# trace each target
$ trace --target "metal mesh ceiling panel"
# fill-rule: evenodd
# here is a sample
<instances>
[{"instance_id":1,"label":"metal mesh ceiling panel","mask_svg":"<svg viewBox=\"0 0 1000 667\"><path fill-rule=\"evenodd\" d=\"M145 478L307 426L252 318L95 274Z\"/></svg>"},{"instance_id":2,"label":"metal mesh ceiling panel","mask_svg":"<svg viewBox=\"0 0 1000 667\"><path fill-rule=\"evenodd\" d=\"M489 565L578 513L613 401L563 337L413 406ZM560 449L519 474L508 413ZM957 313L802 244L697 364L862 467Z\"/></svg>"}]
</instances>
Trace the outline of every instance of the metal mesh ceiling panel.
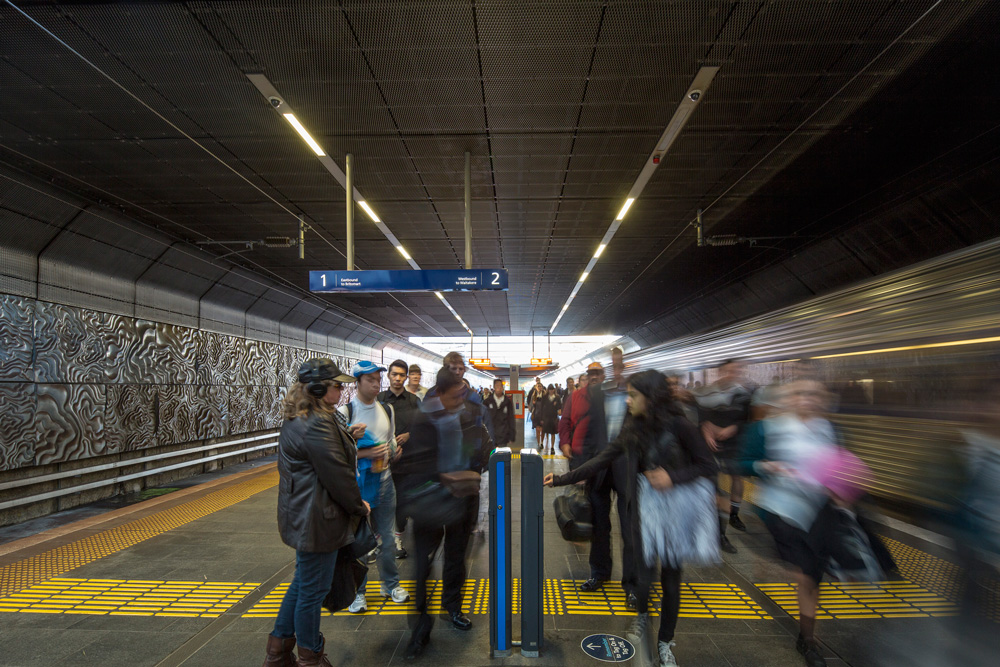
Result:
<instances>
[{"instance_id":1,"label":"metal mesh ceiling panel","mask_svg":"<svg viewBox=\"0 0 1000 667\"><path fill-rule=\"evenodd\" d=\"M522 334L550 327L700 66L721 68L697 109L656 171L560 326L558 333L624 333L700 294L722 289L858 222L841 207L884 188L912 200L915 184L894 179L987 130L997 115L996 92L983 83L995 80L999 7L984 0L746 3L733 0L575 0L517 3L494 0L348 0L344 2L262 0L251 2L14 2L64 45L8 5L0 6L0 161L54 179L79 202L105 202L183 241L251 239L295 233L299 212L311 223L304 262L293 249L252 250L234 258L247 272L302 289L308 270L344 267L344 191L245 76L263 72L339 165L349 151L356 157L356 185L422 268L459 268L463 261L463 152L471 151L475 263L512 272L507 294L455 295L451 302L477 333ZM272 324L295 307L287 299L181 266L145 248L141 238L120 247L92 233L82 259L58 244L44 255L60 280L85 279L90 255L110 258L122 284L174 284L176 298L148 305L148 315L186 323L196 311L221 330L249 328L278 341L285 334ZM461 326L433 296L403 294L392 297L329 297L323 301L401 335L462 334ZM45 242L46 231L17 229L20 218L67 222L75 210L0 181L6 245L28 248ZM830 289L875 263L838 255L827 245L828 261L790 264L797 276L770 290L768 299ZM701 207L710 233L789 236L762 258L759 249L717 253L708 261L687 258L694 249L690 222ZM405 269L408 265L359 209L357 216L356 264L365 269ZM928 100L947 99L966 72L978 72L961 91L976 104L933 103L931 133L899 121ZM30 261L5 248L4 291L27 289L14 274L32 272ZM869 178L848 178L833 198L830 175L800 168L803 162L835 164ZM893 251L918 258L934 240L893 240ZM951 235L952 222L925 211L928 237ZM953 172L974 172L988 157L963 153ZM286 335L302 341L311 323L297 318ZM724 311L706 299L704 319L713 322ZM972 187L963 201L981 204L989 195ZM983 227L970 222L963 238L974 242ZM349 325L355 344L374 333ZM859 252L871 257L887 253L874 243ZM222 256L237 247L218 244L205 249ZM104 77L66 47L71 47L108 75ZM747 310L728 303L730 315Z\"/></svg>"}]
</instances>

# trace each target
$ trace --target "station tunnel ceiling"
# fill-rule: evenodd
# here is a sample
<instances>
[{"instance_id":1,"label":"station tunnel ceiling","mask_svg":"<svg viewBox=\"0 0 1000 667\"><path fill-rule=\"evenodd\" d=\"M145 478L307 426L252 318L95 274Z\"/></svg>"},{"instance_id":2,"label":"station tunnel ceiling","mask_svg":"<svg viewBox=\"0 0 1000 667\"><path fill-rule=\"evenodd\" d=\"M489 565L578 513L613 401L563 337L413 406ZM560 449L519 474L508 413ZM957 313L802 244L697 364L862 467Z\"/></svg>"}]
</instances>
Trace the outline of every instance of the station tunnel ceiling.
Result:
<instances>
[{"instance_id":1,"label":"station tunnel ceiling","mask_svg":"<svg viewBox=\"0 0 1000 667\"><path fill-rule=\"evenodd\" d=\"M355 185L422 269L461 268L464 258L464 151L472 153L473 265L509 269L510 292L454 293L447 298L476 334L523 335L550 329L700 68L719 67L718 73L560 322L555 334L625 334L643 327L643 341L684 330L650 323L685 314L688 331L816 293L997 234L1000 95L1000 3L951 0L836 2L617 2L400 1L354 2L16 2L0 5L0 157L8 169L49 182L189 243L297 236L298 213L311 225L303 261L294 248L256 248L226 258L245 269L306 290L308 270L345 268L345 191L246 76L262 72L337 164L354 155ZM326 301L403 336L462 335L464 329L433 294L323 295ZM357 268L406 269L410 267L359 207L355 215ZM733 234L762 240L733 247L697 247L693 221L702 208L705 235ZM719 310L719 289L731 298L756 304ZM220 256L242 246L201 246Z\"/></svg>"}]
</instances>

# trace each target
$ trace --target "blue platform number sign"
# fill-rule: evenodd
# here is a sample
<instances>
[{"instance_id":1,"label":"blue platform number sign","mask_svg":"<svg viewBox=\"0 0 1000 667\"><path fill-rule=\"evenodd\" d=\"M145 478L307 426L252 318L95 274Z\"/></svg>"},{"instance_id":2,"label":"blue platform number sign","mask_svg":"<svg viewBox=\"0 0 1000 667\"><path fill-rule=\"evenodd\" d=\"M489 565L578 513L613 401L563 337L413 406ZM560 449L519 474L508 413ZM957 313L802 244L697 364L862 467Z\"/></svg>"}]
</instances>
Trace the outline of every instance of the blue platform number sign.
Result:
<instances>
[{"instance_id":1,"label":"blue platform number sign","mask_svg":"<svg viewBox=\"0 0 1000 667\"><path fill-rule=\"evenodd\" d=\"M627 640L613 635L603 634L595 634L587 637L581 643L582 650L589 656L598 660L606 662L624 662L630 660L635 654L635 647Z\"/></svg>"}]
</instances>

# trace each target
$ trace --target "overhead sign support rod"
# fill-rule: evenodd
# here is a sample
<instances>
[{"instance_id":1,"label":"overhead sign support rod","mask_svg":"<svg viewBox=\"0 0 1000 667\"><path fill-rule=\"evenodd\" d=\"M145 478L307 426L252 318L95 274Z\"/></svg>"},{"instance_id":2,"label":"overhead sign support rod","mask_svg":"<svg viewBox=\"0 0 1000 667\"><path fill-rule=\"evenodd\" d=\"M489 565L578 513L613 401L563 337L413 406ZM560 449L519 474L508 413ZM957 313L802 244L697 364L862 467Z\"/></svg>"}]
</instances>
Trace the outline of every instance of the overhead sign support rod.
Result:
<instances>
[{"instance_id":1,"label":"overhead sign support rod","mask_svg":"<svg viewBox=\"0 0 1000 667\"><path fill-rule=\"evenodd\" d=\"M353 158L352 154L348 153L345 159L345 172L346 182L345 186L346 196L346 270L350 271L354 270L354 221L353 216L354 212L353 185Z\"/></svg>"},{"instance_id":2,"label":"overhead sign support rod","mask_svg":"<svg viewBox=\"0 0 1000 667\"><path fill-rule=\"evenodd\" d=\"M466 151L464 156L465 158L464 175L465 183L464 192L465 214L464 221L465 243L465 269L472 269L472 234L471 211L471 159L470 152Z\"/></svg>"}]
</instances>

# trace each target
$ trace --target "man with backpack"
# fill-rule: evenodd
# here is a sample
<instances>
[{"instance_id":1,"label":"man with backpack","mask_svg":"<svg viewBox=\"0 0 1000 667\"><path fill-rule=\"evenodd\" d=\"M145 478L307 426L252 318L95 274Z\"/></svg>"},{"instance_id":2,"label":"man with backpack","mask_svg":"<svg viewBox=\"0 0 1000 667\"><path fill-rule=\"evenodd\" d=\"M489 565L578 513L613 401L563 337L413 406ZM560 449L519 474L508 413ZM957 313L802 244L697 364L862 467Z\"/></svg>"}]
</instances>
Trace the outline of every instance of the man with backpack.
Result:
<instances>
[{"instance_id":1,"label":"man with backpack","mask_svg":"<svg viewBox=\"0 0 1000 667\"><path fill-rule=\"evenodd\" d=\"M393 409L376 400L381 388L381 375L386 369L368 360L355 363L351 373L358 381L356 394L348 404L338 408L352 428L364 425L364 434L358 441L358 473L362 497L372 507L370 517L373 529L377 536L381 536L384 546L379 552L377 564L381 581L381 595L399 604L409 601L409 595L400 585L394 549L388 548L394 534L396 494L389 467L392 460L398 459L402 450L395 439L395 419ZM350 613L360 613L367 610L365 591L367 580L360 585L355 601L347 608Z\"/></svg>"}]
</instances>

